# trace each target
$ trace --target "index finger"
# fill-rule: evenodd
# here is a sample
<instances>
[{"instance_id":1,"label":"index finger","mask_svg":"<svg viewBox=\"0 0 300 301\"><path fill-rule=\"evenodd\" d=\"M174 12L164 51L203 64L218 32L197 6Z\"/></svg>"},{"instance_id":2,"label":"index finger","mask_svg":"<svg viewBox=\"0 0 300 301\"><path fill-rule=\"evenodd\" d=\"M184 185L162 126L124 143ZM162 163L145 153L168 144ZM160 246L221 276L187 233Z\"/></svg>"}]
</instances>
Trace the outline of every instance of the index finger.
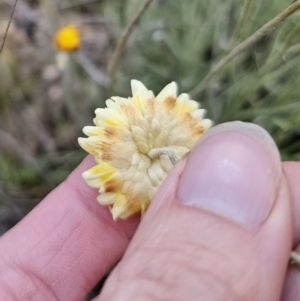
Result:
<instances>
[{"instance_id":1,"label":"index finger","mask_svg":"<svg viewBox=\"0 0 300 301\"><path fill-rule=\"evenodd\" d=\"M120 258L127 246L138 224L138 217L125 221L114 222L107 208L99 205L96 201L97 191L88 187L82 178L80 174L94 164L93 158L88 156L62 184L53 191L32 211L17 225L3 236L0 240L0 294L6 300L23 298L21 300L82 300L93 287Z\"/></svg>"}]
</instances>

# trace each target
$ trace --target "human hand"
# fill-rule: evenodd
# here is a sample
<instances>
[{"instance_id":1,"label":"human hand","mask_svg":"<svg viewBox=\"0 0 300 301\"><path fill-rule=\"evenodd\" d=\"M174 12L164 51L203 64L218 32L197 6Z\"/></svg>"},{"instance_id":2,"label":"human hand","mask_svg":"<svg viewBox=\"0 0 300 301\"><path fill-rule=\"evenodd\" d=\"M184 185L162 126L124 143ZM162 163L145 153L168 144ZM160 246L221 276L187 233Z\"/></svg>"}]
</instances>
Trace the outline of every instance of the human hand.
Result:
<instances>
[{"instance_id":1,"label":"human hand","mask_svg":"<svg viewBox=\"0 0 300 301\"><path fill-rule=\"evenodd\" d=\"M50 194L16 226L0 238L0 300L76 300L81 301L99 280L123 257L108 278L101 294L95 300L123 300L185 300L243 300L272 301L277 300L294 301L300 292L300 272L295 268L290 267L286 271L291 247L300 249L300 224L296 217L300 212L300 189L298 185L300 177L300 163L285 163L281 165L277 150L270 137L257 126L235 122L221 125L209 131L191 153L177 164L163 184L132 239L140 219L135 217L125 221L113 221L108 210L95 202L97 192L87 186L81 178L81 173L94 164L90 156L82 162L69 178Z\"/></svg>"}]
</instances>

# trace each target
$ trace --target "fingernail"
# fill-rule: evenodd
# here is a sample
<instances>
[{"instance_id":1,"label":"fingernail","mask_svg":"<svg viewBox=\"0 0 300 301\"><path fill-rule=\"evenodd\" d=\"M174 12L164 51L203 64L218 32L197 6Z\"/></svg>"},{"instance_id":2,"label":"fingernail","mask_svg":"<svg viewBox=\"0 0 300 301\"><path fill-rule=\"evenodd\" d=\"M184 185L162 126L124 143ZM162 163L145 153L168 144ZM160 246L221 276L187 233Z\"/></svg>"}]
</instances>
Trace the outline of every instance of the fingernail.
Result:
<instances>
[{"instance_id":1,"label":"fingernail","mask_svg":"<svg viewBox=\"0 0 300 301\"><path fill-rule=\"evenodd\" d=\"M189 156L179 182L177 193L178 198L183 204L200 208L211 212L248 227L257 227L267 218L275 202L277 189L281 175L280 155L273 140L265 130L254 124L238 122L230 122L215 127L203 136Z\"/></svg>"}]
</instances>

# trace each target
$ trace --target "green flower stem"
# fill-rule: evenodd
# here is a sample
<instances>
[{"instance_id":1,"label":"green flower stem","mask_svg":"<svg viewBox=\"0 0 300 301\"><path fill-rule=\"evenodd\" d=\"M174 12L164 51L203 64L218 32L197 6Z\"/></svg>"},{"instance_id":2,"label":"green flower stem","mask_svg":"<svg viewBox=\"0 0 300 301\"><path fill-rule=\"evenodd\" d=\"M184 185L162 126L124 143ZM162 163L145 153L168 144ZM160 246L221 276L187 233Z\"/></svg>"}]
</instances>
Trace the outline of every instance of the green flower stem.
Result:
<instances>
[{"instance_id":1,"label":"green flower stem","mask_svg":"<svg viewBox=\"0 0 300 301\"><path fill-rule=\"evenodd\" d=\"M192 90L190 92L191 95L195 95L199 93L207 87L212 79L219 75L220 73L228 63L241 53L253 45L263 37L273 31L281 25L286 19L300 8L300 0L298 0L292 4L284 10L274 18L259 29L247 39L238 45L231 51L213 67L210 71L196 87Z\"/></svg>"},{"instance_id":2,"label":"green flower stem","mask_svg":"<svg viewBox=\"0 0 300 301\"><path fill-rule=\"evenodd\" d=\"M5 42L7 37L10 25L15 11L16 6L18 2L18 0L16 0L13 6L12 12L8 23L6 28L4 36L0 49L0 56L2 52L2 51L4 47Z\"/></svg>"},{"instance_id":3,"label":"green flower stem","mask_svg":"<svg viewBox=\"0 0 300 301\"><path fill-rule=\"evenodd\" d=\"M68 56L65 68L63 71L63 81L65 100L66 107L69 114L72 119L77 130L81 130L85 124L85 120L83 118L82 114L77 110L74 102L76 98L73 92L73 85L74 87L73 77L74 69L72 57L69 54Z\"/></svg>"},{"instance_id":4,"label":"green flower stem","mask_svg":"<svg viewBox=\"0 0 300 301\"><path fill-rule=\"evenodd\" d=\"M110 76L111 80L111 84L113 84L116 71L118 67L124 51L127 41L135 27L138 23L143 14L146 10L153 0L146 0L141 6L140 8L134 17L128 25L124 30L116 47L116 48L108 65L108 72Z\"/></svg>"},{"instance_id":5,"label":"green flower stem","mask_svg":"<svg viewBox=\"0 0 300 301\"><path fill-rule=\"evenodd\" d=\"M280 64L286 55L289 54L291 49L295 49L294 46L296 45L292 45L293 39L297 36L299 35L300 28L300 24L297 24L288 34L280 51L279 51L270 57L264 65L260 67L259 73L260 75L264 75L272 71L280 65Z\"/></svg>"},{"instance_id":6,"label":"green flower stem","mask_svg":"<svg viewBox=\"0 0 300 301\"><path fill-rule=\"evenodd\" d=\"M247 21L249 18L249 14L251 10L251 7L253 3L253 0L245 0L240 17L235 28L233 35L232 42L231 44L234 45L241 38L241 34Z\"/></svg>"}]
</instances>

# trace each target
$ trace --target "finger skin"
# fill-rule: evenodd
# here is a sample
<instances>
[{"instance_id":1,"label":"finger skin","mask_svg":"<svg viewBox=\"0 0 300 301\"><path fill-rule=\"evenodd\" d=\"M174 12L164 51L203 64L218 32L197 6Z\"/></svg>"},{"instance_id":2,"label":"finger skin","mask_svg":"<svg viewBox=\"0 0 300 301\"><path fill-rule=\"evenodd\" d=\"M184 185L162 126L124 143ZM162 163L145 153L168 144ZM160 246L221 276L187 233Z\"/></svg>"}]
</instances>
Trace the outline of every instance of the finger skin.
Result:
<instances>
[{"instance_id":1,"label":"finger skin","mask_svg":"<svg viewBox=\"0 0 300 301\"><path fill-rule=\"evenodd\" d=\"M0 239L0 292L1 300L71 300L83 300L87 294L93 287L121 257L129 242L139 222L138 217L127 221L114 222L107 208L99 205L96 201L97 191L88 187L81 177L81 173L94 165L94 160L88 156L69 177L69 178L50 194L31 212L23 220Z\"/></svg>"},{"instance_id":2,"label":"finger skin","mask_svg":"<svg viewBox=\"0 0 300 301\"><path fill-rule=\"evenodd\" d=\"M287 181L292 204L292 209L293 231L293 248L297 246L300 242L300 220L299 218L300 212L300 164L299 162L284 162L283 164L283 168Z\"/></svg>"},{"instance_id":3,"label":"finger skin","mask_svg":"<svg viewBox=\"0 0 300 301\"><path fill-rule=\"evenodd\" d=\"M284 176L282 176L274 206L264 223L258 229L247 229L226 219L203 210L186 206L180 203L175 193L183 166L177 167L164 183L137 231L124 256L108 279L102 293L97 300L101 301L166 300L174 301L185 300L193 301L199 300L214 301L229 300L270 301L279 300L291 246L291 214L288 193Z\"/></svg>"},{"instance_id":4,"label":"finger skin","mask_svg":"<svg viewBox=\"0 0 300 301\"><path fill-rule=\"evenodd\" d=\"M282 165L284 166L284 170L288 183L292 205L293 223L293 249L299 253L300 253L300 218L299 220L300 212L300 163L296 162L286 162ZM284 287L281 300L284 301L292 301L299 300L300 292L300 271L299 266L289 266L287 273Z\"/></svg>"}]
</instances>

